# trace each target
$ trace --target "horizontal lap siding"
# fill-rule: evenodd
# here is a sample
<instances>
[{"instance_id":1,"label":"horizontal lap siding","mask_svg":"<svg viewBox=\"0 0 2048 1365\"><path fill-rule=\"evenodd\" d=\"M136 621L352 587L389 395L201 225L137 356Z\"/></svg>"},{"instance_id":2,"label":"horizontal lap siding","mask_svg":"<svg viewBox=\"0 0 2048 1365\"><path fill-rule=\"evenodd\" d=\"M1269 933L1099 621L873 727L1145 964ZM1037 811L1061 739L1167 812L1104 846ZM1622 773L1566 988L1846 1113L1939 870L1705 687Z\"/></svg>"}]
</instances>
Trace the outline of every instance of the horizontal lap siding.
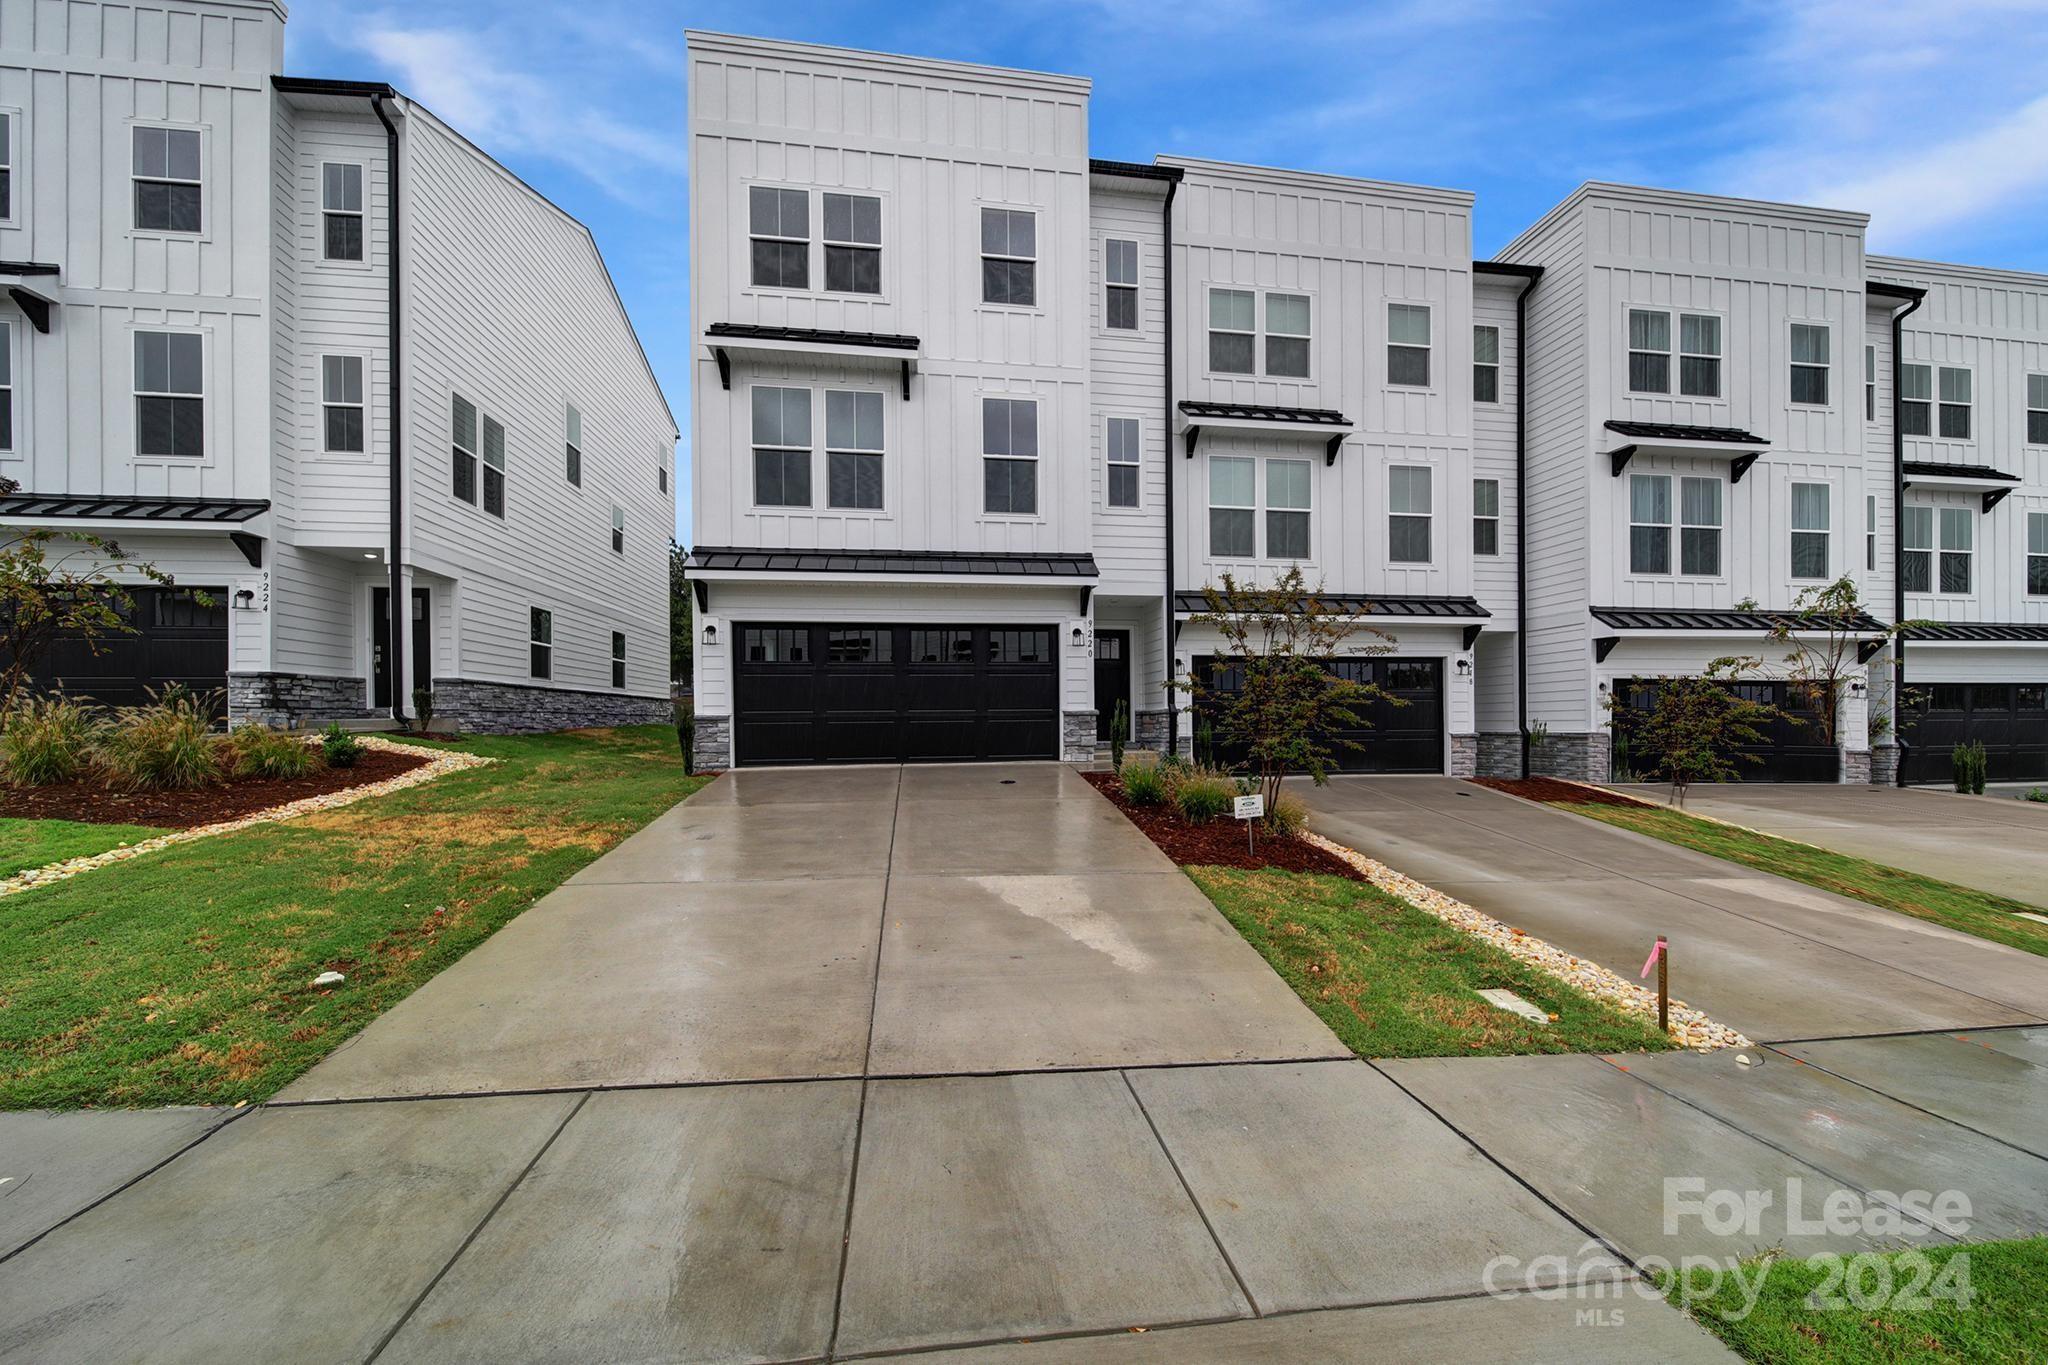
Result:
<instances>
[{"instance_id":1,"label":"horizontal lap siding","mask_svg":"<svg viewBox=\"0 0 2048 1365\"><path fill-rule=\"evenodd\" d=\"M1173 442L1164 422L1165 263L1161 195L1097 190L1093 193L1090 263L1091 380L1093 397L1090 430L1092 469L1089 493L1093 514L1095 552L1105 592L1164 593L1165 483ZM1136 241L1139 253L1139 328L1135 331L1112 331L1105 326L1104 242L1110 238ZM1111 508L1108 499L1106 438L1107 420L1113 417L1138 419L1140 430L1139 506L1135 509Z\"/></svg>"}]
</instances>

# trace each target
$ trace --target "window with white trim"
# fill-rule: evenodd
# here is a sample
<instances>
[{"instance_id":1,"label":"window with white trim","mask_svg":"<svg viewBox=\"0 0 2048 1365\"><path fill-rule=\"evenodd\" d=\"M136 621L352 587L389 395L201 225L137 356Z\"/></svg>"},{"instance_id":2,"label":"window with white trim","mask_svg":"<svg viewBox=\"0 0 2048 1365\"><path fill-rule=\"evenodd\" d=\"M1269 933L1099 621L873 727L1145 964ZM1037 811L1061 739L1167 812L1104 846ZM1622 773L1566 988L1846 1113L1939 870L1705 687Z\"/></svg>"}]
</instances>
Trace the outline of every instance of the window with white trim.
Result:
<instances>
[{"instance_id":1,"label":"window with white trim","mask_svg":"<svg viewBox=\"0 0 2048 1365\"><path fill-rule=\"evenodd\" d=\"M1038 452L1037 401L1025 399L983 398L984 512L990 515L1036 515L1038 508Z\"/></svg>"},{"instance_id":2,"label":"window with white trim","mask_svg":"<svg viewBox=\"0 0 2048 1365\"><path fill-rule=\"evenodd\" d=\"M750 281L754 287L808 289L810 241L807 191L752 185L749 192Z\"/></svg>"},{"instance_id":3,"label":"window with white trim","mask_svg":"<svg viewBox=\"0 0 2048 1365\"><path fill-rule=\"evenodd\" d=\"M330 453L362 453L365 449L365 404L363 358L355 355L327 355L321 357L323 437L323 449Z\"/></svg>"},{"instance_id":4,"label":"window with white trim","mask_svg":"<svg viewBox=\"0 0 2048 1365\"><path fill-rule=\"evenodd\" d=\"M1682 396L1716 398L1721 397L1722 319L1717 315L1681 313L1679 330L1679 391Z\"/></svg>"},{"instance_id":5,"label":"window with white trim","mask_svg":"<svg viewBox=\"0 0 2048 1365\"><path fill-rule=\"evenodd\" d=\"M623 507L614 503L611 508L611 548L614 554L623 555L625 546L625 515Z\"/></svg>"},{"instance_id":6,"label":"window with white trim","mask_svg":"<svg viewBox=\"0 0 2048 1365\"><path fill-rule=\"evenodd\" d=\"M1934 537L1934 508L1922 505L1908 505L1901 510L1901 549L1900 580L1906 592L1927 593L1933 591Z\"/></svg>"},{"instance_id":7,"label":"window with white trim","mask_svg":"<svg viewBox=\"0 0 2048 1365\"><path fill-rule=\"evenodd\" d=\"M530 643L529 666L530 677L547 680L552 675L552 612L533 606L530 610Z\"/></svg>"},{"instance_id":8,"label":"window with white trim","mask_svg":"<svg viewBox=\"0 0 2048 1365\"><path fill-rule=\"evenodd\" d=\"M1830 561L1829 540L1831 525L1829 484L1792 483L1791 495L1790 577L1804 580L1826 580Z\"/></svg>"},{"instance_id":9,"label":"window with white trim","mask_svg":"<svg viewBox=\"0 0 2048 1365\"><path fill-rule=\"evenodd\" d=\"M1899 388L1899 424L1902 435L1924 437L1933 435L1933 409L1934 405L1933 368L1926 364L1905 363L1900 367Z\"/></svg>"},{"instance_id":10,"label":"window with white trim","mask_svg":"<svg viewBox=\"0 0 2048 1365\"><path fill-rule=\"evenodd\" d=\"M882 251L881 201L879 197L829 191L822 194L824 285L825 291L875 295L881 293Z\"/></svg>"},{"instance_id":11,"label":"window with white trim","mask_svg":"<svg viewBox=\"0 0 2048 1365\"><path fill-rule=\"evenodd\" d=\"M1721 541L1723 522L1723 485L1719 477L1681 477L1679 484L1679 573L1686 576L1719 577L1721 570Z\"/></svg>"},{"instance_id":12,"label":"window with white trim","mask_svg":"<svg viewBox=\"0 0 2048 1365\"><path fill-rule=\"evenodd\" d=\"M1630 573L1641 575L1663 575L1671 572L1671 540L1672 524L1671 477L1663 474L1631 474L1630 479Z\"/></svg>"},{"instance_id":13,"label":"window with white trim","mask_svg":"<svg viewBox=\"0 0 2048 1365\"><path fill-rule=\"evenodd\" d=\"M2029 374L2026 379L2027 387L2027 403L2025 440L2028 445L2048 445L2048 374Z\"/></svg>"},{"instance_id":14,"label":"window with white trim","mask_svg":"<svg viewBox=\"0 0 2048 1365\"><path fill-rule=\"evenodd\" d=\"M1429 466L1389 466L1389 558L1392 563L1426 564L1432 562L1433 474Z\"/></svg>"},{"instance_id":15,"label":"window with white trim","mask_svg":"<svg viewBox=\"0 0 2048 1365\"><path fill-rule=\"evenodd\" d=\"M482 422L482 507L485 512L503 519L506 514L506 482L507 474L505 429L501 423L486 415Z\"/></svg>"},{"instance_id":16,"label":"window with white trim","mask_svg":"<svg viewBox=\"0 0 2048 1365\"><path fill-rule=\"evenodd\" d=\"M1265 461L1266 506L1265 522L1266 536L1265 557L1278 560L1308 560L1311 556L1311 490L1312 474L1310 462L1305 460L1270 458Z\"/></svg>"},{"instance_id":17,"label":"window with white trim","mask_svg":"<svg viewBox=\"0 0 2048 1365\"><path fill-rule=\"evenodd\" d=\"M13 452L16 448L15 421L15 384L13 358L14 328L11 320L0 319L0 451Z\"/></svg>"},{"instance_id":18,"label":"window with white trim","mask_svg":"<svg viewBox=\"0 0 2048 1365\"><path fill-rule=\"evenodd\" d=\"M581 412L575 405L565 405L564 465L565 477L569 484L580 487L582 482L582 457L583 437Z\"/></svg>"},{"instance_id":19,"label":"window with white trim","mask_svg":"<svg viewBox=\"0 0 2048 1365\"><path fill-rule=\"evenodd\" d=\"M1214 559L1250 559L1256 557L1256 461L1249 457L1211 456L1208 462L1210 556Z\"/></svg>"},{"instance_id":20,"label":"window with white trim","mask_svg":"<svg viewBox=\"0 0 2048 1365\"><path fill-rule=\"evenodd\" d=\"M1966 595L1973 590L1974 515L1969 508L1954 506L1946 506L1939 509L1940 550L1939 563L1939 591L1944 594Z\"/></svg>"},{"instance_id":21,"label":"window with white trim","mask_svg":"<svg viewBox=\"0 0 2048 1365\"><path fill-rule=\"evenodd\" d=\"M1213 288L1209 290L1209 369L1214 373L1250 375L1256 372L1256 296L1253 291Z\"/></svg>"},{"instance_id":22,"label":"window with white trim","mask_svg":"<svg viewBox=\"0 0 2048 1365\"><path fill-rule=\"evenodd\" d=\"M1473 394L1475 402L1492 404L1500 402L1500 330L1497 326L1479 325L1474 327L1474 365Z\"/></svg>"},{"instance_id":23,"label":"window with white trim","mask_svg":"<svg viewBox=\"0 0 2048 1365\"><path fill-rule=\"evenodd\" d=\"M1865 346L1865 374L1866 422L1876 421L1876 394L1877 390L1876 359L1876 348L1872 346Z\"/></svg>"},{"instance_id":24,"label":"window with white trim","mask_svg":"<svg viewBox=\"0 0 2048 1365\"><path fill-rule=\"evenodd\" d=\"M1137 330L1139 326L1139 245L1135 240L1110 238L1103 242L1104 326L1114 330Z\"/></svg>"},{"instance_id":25,"label":"window with white trim","mask_svg":"<svg viewBox=\"0 0 2048 1365\"><path fill-rule=\"evenodd\" d=\"M1030 307L1036 305L1036 215L1033 211L986 207L981 210L981 242L983 303L1004 306Z\"/></svg>"},{"instance_id":26,"label":"window with white trim","mask_svg":"<svg viewBox=\"0 0 2048 1365\"><path fill-rule=\"evenodd\" d=\"M881 392L858 390L826 390L827 506L838 509L879 510L884 506L884 401Z\"/></svg>"},{"instance_id":27,"label":"window with white trim","mask_svg":"<svg viewBox=\"0 0 2048 1365\"><path fill-rule=\"evenodd\" d=\"M1473 482L1473 553L1479 556L1495 556L1499 554L1500 538L1500 521L1499 480L1489 478L1475 478Z\"/></svg>"},{"instance_id":28,"label":"window with white trim","mask_svg":"<svg viewBox=\"0 0 2048 1365\"><path fill-rule=\"evenodd\" d=\"M657 484L658 492L668 494L670 486L670 466L671 452L666 446L657 446Z\"/></svg>"},{"instance_id":29,"label":"window with white trim","mask_svg":"<svg viewBox=\"0 0 2048 1365\"><path fill-rule=\"evenodd\" d=\"M1876 495L1866 495L1866 570L1873 573L1877 568L1878 546L1878 500Z\"/></svg>"},{"instance_id":30,"label":"window with white trim","mask_svg":"<svg viewBox=\"0 0 2048 1365\"><path fill-rule=\"evenodd\" d=\"M2026 591L2028 595L2048 596L2048 512L2030 512L2027 517Z\"/></svg>"},{"instance_id":31,"label":"window with white trim","mask_svg":"<svg viewBox=\"0 0 2048 1365\"><path fill-rule=\"evenodd\" d=\"M1939 398L1938 429L1942 439L1969 439L1972 433L1973 373L1968 368L1944 366L1939 369Z\"/></svg>"},{"instance_id":32,"label":"window with white trim","mask_svg":"<svg viewBox=\"0 0 2048 1365\"><path fill-rule=\"evenodd\" d=\"M751 395L751 428L754 474L754 504L761 507L811 507L811 393L810 389L756 385Z\"/></svg>"},{"instance_id":33,"label":"window with white trim","mask_svg":"<svg viewBox=\"0 0 2048 1365\"><path fill-rule=\"evenodd\" d=\"M474 405L459 395L454 395L452 401L451 427L452 493L457 499L473 504L477 502L479 456L478 413Z\"/></svg>"},{"instance_id":34,"label":"window with white trim","mask_svg":"<svg viewBox=\"0 0 2048 1365\"><path fill-rule=\"evenodd\" d=\"M14 168L13 139L16 118L10 113L0 112L0 220L12 220L14 216L13 201L13 172Z\"/></svg>"},{"instance_id":35,"label":"window with white trim","mask_svg":"<svg viewBox=\"0 0 2048 1365\"><path fill-rule=\"evenodd\" d=\"M1306 378L1310 375L1311 324L1311 300L1307 295L1268 292L1265 296L1265 354L1266 374L1273 377Z\"/></svg>"},{"instance_id":36,"label":"window with white trim","mask_svg":"<svg viewBox=\"0 0 2048 1365\"><path fill-rule=\"evenodd\" d=\"M626 635L622 632L613 631L611 635L611 684L616 689L623 689L626 685Z\"/></svg>"},{"instance_id":37,"label":"window with white trim","mask_svg":"<svg viewBox=\"0 0 2048 1365\"><path fill-rule=\"evenodd\" d=\"M188 128L133 127L131 173L134 198L134 227L140 231L196 234L202 232L202 147L200 131Z\"/></svg>"},{"instance_id":38,"label":"window with white trim","mask_svg":"<svg viewBox=\"0 0 2048 1365\"><path fill-rule=\"evenodd\" d=\"M137 454L146 457L198 458L204 456L204 338L196 333L135 332L135 367L134 379L137 419Z\"/></svg>"},{"instance_id":39,"label":"window with white trim","mask_svg":"<svg viewBox=\"0 0 2048 1365\"><path fill-rule=\"evenodd\" d=\"M1431 381L1431 309L1426 305L1395 303L1388 305L1388 360L1387 381L1389 385L1429 388Z\"/></svg>"},{"instance_id":40,"label":"window with white trim","mask_svg":"<svg viewBox=\"0 0 2048 1365\"><path fill-rule=\"evenodd\" d=\"M1793 404L1825 406L1829 403L1829 377L1831 366L1831 332L1828 324L1794 323L1790 325L1789 397Z\"/></svg>"},{"instance_id":41,"label":"window with white trim","mask_svg":"<svg viewBox=\"0 0 2048 1365\"><path fill-rule=\"evenodd\" d=\"M1105 419L1105 456L1107 506L1119 509L1137 509L1140 505L1141 441L1141 424L1138 418L1112 416Z\"/></svg>"},{"instance_id":42,"label":"window with white trim","mask_svg":"<svg viewBox=\"0 0 2048 1365\"><path fill-rule=\"evenodd\" d=\"M360 163L324 162L321 166L322 194L322 259L334 261L360 262L364 260L364 168Z\"/></svg>"},{"instance_id":43,"label":"window with white trim","mask_svg":"<svg viewBox=\"0 0 2048 1365\"><path fill-rule=\"evenodd\" d=\"M1628 387L1630 392L1664 394L1670 393L1670 313L1660 310L1630 309L1628 315L1629 340L1628 361Z\"/></svg>"}]
</instances>

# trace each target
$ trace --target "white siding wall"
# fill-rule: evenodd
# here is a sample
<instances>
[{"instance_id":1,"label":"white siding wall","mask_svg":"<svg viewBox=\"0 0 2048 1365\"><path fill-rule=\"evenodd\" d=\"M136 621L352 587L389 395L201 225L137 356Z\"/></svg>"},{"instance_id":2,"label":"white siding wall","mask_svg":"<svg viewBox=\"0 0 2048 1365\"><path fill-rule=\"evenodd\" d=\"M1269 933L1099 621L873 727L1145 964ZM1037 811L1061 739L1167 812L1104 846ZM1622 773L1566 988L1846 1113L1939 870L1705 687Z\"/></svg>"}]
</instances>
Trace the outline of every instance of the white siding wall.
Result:
<instances>
[{"instance_id":1,"label":"white siding wall","mask_svg":"<svg viewBox=\"0 0 2048 1365\"><path fill-rule=\"evenodd\" d=\"M1094 555L1103 577L1100 592L1160 596L1165 590L1165 481L1172 448L1171 434L1164 426L1165 261L1161 187L1145 182L1147 190L1117 189L1099 179L1091 196L1090 267L1090 377L1093 399L1090 426ZM1105 324L1104 242L1109 238L1136 241L1139 252L1139 328L1134 331L1108 329ZM1106 467L1106 423L1112 417L1139 420L1142 458L1138 507L1134 510L1109 507Z\"/></svg>"},{"instance_id":2,"label":"white siding wall","mask_svg":"<svg viewBox=\"0 0 2048 1365\"><path fill-rule=\"evenodd\" d=\"M1518 365L1522 349L1516 331L1516 300L1523 281L1495 276L1476 276L1473 294L1474 325L1497 327L1500 337L1498 402L1473 404L1473 477L1494 479L1500 485L1498 554L1491 556L1473 555L1473 593L1493 615L1486 625L1487 632L1514 630L1516 603L1516 510L1519 500L1516 476ZM1470 523L1465 536L1470 542Z\"/></svg>"}]
</instances>

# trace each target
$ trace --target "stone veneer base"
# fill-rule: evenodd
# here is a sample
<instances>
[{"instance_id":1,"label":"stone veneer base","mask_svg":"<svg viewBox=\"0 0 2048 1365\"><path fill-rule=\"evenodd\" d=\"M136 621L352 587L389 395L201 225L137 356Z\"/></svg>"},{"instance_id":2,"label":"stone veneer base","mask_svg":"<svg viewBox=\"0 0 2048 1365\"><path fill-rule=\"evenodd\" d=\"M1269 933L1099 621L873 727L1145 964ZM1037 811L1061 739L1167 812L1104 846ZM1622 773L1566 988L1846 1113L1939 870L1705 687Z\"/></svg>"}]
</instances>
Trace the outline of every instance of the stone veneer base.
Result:
<instances>
[{"instance_id":1,"label":"stone veneer base","mask_svg":"<svg viewBox=\"0 0 2048 1365\"><path fill-rule=\"evenodd\" d=\"M1889 786L1897 784L1901 750L1897 745L1878 745L1871 750L1869 779L1873 785Z\"/></svg>"},{"instance_id":2,"label":"stone veneer base","mask_svg":"<svg viewBox=\"0 0 2048 1365\"><path fill-rule=\"evenodd\" d=\"M445 721L466 733L507 734L544 733L563 729L672 723L672 704L666 697L644 697L604 691L584 691L455 679L436 679L433 685L435 720Z\"/></svg>"},{"instance_id":3,"label":"stone veneer base","mask_svg":"<svg viewBox=\"0 0 2048 1365\"><path fill-rule=\"evenodd\" d=\"M364 718L377 714L366 705L366 688L362 679L265 672L257 673L230 673L227 678L227 703L230 723L257 722L279 728L305 728L335 720Z\"/></svg>"},{"instance_id":4,"label":"stone veneer base","mask_svg":"<svg viewBox=\"0 0 2048 1365\"><path fill-rule=\"evenodd\" d=\"M1134 732L1133 747L1162 752L1166 749L1169 722L1171 713L1165 710L1139 711L1134 718Z\"/></svg>"},{"instance_id":5,"label":"stone veneer base","mask_svg":"<svg viewBox=\"0 0 2048 1365\"><path fill-rule=\"evenodd\" d=\"M732 766L732 739L731 718L722 716L697 715L694 719L692 734L692 772L704 772L724 770Z\"/></svg>"},{"instance_id":6,"label":"stone veneer base","mask_svg":"<svg viewBox=\"0 0 2048 1365\"><path fill-rule=\"evenodd\" d=\"M1872 781L1873 759L1871 750L1852 750L1844 747L1839 750L1840 759L1838 783L1843 784L1868 784Z\"/></svg>"},{"instance_id":7,"label":"stone veneer base","mask_svg":"<svg viewBox=\"0 0 2048 1365\"><path fill-rule=\"evenodd\" d=\"M1480 737L1472 734L1450 734L1449 742L1447 775L1454 778L1469 778L1477 775L1480 752Z\"/></svg>"},{"instance_id":8,"label":"stone veneer base","mask_svg":"<svg viewBox=\"0 0 2048 1365\"><path fill-rule=\"evenodd\" d=\"M1478 735L1478 754L1476 776L1503 778L1519 778L1521 774L1521 740L1518 732L1485 732Z\"/></svg>"},{"instance_id":9,"label":"stone veneer base","mask_svg":"<svg viewBox=\"0 0 2048 1365\"><path fill-rule=\"evenodd\" d=\"M1062 712L1062 756L1064 761L1072 763L1085 763L1093 760L1097 750L1098 713L1092 710Z\"/></svg>"},{"instance_id":10,"label":"stone veneer base","mask_svg":"<svg viewBox=\"0 0 2048 1365\"><path fill-rule=\"evenodd\" d=\"M1556 777L1581 782L1604 783L1610 780L1611 738L1607 731L1584 733L1549 733L1541 744L1531 745L1531 775Z\"/></svg>"}]
</instances>

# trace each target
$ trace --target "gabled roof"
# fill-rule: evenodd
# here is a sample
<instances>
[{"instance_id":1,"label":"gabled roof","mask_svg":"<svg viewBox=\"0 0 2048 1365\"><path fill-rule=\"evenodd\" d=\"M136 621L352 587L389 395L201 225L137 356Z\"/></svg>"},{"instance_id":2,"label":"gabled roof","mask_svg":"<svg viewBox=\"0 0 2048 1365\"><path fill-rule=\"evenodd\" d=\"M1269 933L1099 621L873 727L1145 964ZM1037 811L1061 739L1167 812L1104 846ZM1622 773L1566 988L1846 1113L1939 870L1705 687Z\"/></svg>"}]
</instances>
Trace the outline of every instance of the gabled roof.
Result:
<instances>
[{"instance_id":1,"label":"gabled roof","mask_svg":"<svg viewBox=\"0 0 2048 1365\"><path fill-rule=\"evenodd\" d=\"M1929 478L1958 478L1995 480L2017 483L2022 482L2022 476L1976 465L1952 463L1907 461L1903 466L1905 477L1909 481L1916 477Z\"/></svg>"},{"instance_id":2,"label":"gabled roof","mask_svg":"<svg viewBox=\"0 0 2048 1365\"><path fill-rule=\"evenodd\" d=\"M1294 423L1307 425L1350 426L1349 420L1337 410L1238 404L1184 400L1178 403L1178 408L1185 416L1203 418Z\"/></svg>"},{"instance_id":3,"label":"gabled roof","mask_svg":"<svg viewBox=\"0 0 2048 1365\"><path fill-rule=\"evenodd\" d=\"M59 520L72 519L106 519L169 522L202 522L232 524L247 522L270 509L269 500L107 496L21 493L0 497L0 516Z\"/></svg>"},{"instance_id":4,"label":"gabled roof","mask_svg":"<svg viewBox=\"0 0 2048 1365\"><path fill-rule=\"evenodd\" d=\"M1591 615L1602 624L1617 630L1644 631L1706 631L1733 634L1766 634L1785 624L1800 629L1803 614L1796 611L1676 608L1594 607L1590 608ZM1845 621L1847 629L1860 632L1876 632L1884 629L1881 623L1860 610ZM1825 619L1816 614L1805 616L1812 629L1825 629Z\"/></svg>"},{"instance_id":5,"label":"gabled roof","mask_svg":"<svg viewBox=\"0 0 2048 1365\"><path fill-rule=\"evenodd\" d=\"M715 547L697 547L691 551L688 569L772 573L935 575L996 576L1093 580L1099 576L1092 555L1027 555L940 551L873 550L797 550Z\"/></svg>"},{"instance_id":6,"label":"gabled roof","mask_svg":"<svg viewBox=\"0 0 2048 1365\"><path fill-rule=\"evenodd\" d=\"M1642 440L1681 440L1706 441L1748 445L1769 445L1769 440L1742 429L1697 425L1610 420L1604 423L1607 430Z\"/></svg>"},{"instance_id":7,"label":"gabled roof","mask_svg":"<svg viewBox=\"0 0 2048 1365\"><path fill-rule=\"evenodd\" d=\"M1430 618L1448 620L1473 620L1489 618L1492 614L1471 597L1439 596L1372 596L1316 593L1317 599L1339 613L1379 617ZM1205 595L1199 591L1180 591L1175 594L1176 612L1206 614L1210 609Z\"/></svg>"},{"instance_id":8,"label":"gabled roof","mask_svg":"<svg viewBox=\"0 0 2048 1365\"><path fill-rule=\"evenodd\" d=\"M706 337L736 340L762 340L808 342L824 344L917 351L922 343L915 336L735 323L714 323L706 328Z\"/></svg>"},{"instance_id":9,"label":"gabled roof","mask_svg":"<svg viewBox=\"0 0 2048 1365\"><path fill-rule=\"evenodd\" d=\"M2013 623L1921 622L1908 627L1904 634L1909 641L1932 642L2034 642L2048 643L2048 624Z\"/></svg>"}]
</instances>

